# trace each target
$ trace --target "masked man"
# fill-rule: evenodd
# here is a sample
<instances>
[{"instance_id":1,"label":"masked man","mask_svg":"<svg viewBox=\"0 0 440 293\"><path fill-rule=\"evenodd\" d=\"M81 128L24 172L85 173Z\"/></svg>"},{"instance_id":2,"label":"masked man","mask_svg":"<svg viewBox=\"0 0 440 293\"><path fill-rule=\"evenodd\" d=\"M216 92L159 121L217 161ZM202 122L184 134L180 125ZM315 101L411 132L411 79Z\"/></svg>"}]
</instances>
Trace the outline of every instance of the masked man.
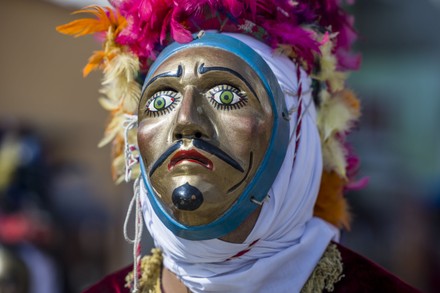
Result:
<instances>
[{"instance_id":1,"label":"masked man","mask_svg":"<svg viewBox=\"0 0 440 293\"><path fill-rule=\"evenodd\" d=\"M345 89L345 71L358 67L359 57L348 53L354 37L350 19L334 0L294 1L225 1L111 1L113 8L90 7L81 11L94 13L97 19L76 21L58 28L63 33L78 35L93 33L105 34L104 50L94 53L84 71L85 75L97 66L104 69L103 91L107 97L100 102L113 114L102 144L113 141L115 180L135 178L133 199L130 209L136 209L135 257L133 266L109 276L85 292L264 292L368 292L372 291L413 292L412 288L368 261L336 243L340 228L348 226L348 216L342 190L366 183L352 180L358 162L346 146L345 136L359 116L359 103L351 92ZM142 217L156 245L151 255L140 260L139 252Z\"/></svg>"}]
</instances>

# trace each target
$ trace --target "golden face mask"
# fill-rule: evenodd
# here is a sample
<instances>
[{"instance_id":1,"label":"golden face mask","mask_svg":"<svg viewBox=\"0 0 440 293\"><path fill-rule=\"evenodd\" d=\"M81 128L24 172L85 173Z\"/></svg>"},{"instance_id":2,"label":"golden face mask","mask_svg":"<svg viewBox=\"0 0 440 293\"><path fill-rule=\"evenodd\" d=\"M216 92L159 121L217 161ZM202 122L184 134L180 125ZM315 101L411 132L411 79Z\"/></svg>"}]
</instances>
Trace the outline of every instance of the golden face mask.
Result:
<instances>
[{"instance_id":1,"label":"golden face mask","mask_svg":"<svg viewBox=\"0 0 440 293\"><path fill-rule=\"evenodd\" d=\"M288 123L279 113L285 113L284 99L275 78L266 63L251 49L239 41L220 34L207 34L201 38L185 45L176 44L168 47L153 65L145 82L139 108L138 142L141 154L142 175L148 190L149 199L156 213L169 229L179 236L190 239L208 239L222 236L235 229L257 206L265 197L282 163L287 146L288 134Z\"/></svg>"}]
</instances>

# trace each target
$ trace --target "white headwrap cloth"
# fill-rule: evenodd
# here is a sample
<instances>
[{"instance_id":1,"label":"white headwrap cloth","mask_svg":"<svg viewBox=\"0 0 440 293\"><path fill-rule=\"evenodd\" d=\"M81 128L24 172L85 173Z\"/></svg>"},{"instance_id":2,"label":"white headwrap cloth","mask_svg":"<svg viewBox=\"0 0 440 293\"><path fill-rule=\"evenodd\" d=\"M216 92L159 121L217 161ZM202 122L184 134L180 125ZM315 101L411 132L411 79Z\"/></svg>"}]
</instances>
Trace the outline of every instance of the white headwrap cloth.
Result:
<instances>
[{"instance_id":1,"label":"white headwrap cloth","mask_svg":"<svg viewBox=\"0 0 440 293\"><path fill-rule=\"evenodd\" d=\"M239 34L227 34L247 44L263 57L275 74L284 92L288 109L295 109L298 105L297 89L300 82L302 86L304 115L301 126L301 136L296 158L294 163L295 143L295 125L297 121L297 111L291 115L290 126L290 141L284 162L269 192L270 200L264 203L256 225L243 244L230 243L217 239L194 241L176 237L158 218L147 199L146 189L141 180L141 197L144 217L146 225L156 244L163 252L165 267L172 271L192 292L299 292L309 277L332 238L336 237L338 233L337 229L323 220L313 217L313 208L319 189L322 171L322 157L320 140L316 124L316 112L311 95L311 79L301 69L301 79L297 80L296 65L286 57L275 54L271 48L251 37ZM249 247L255 240L258 240L246 254L236 258L228 259Z\"/></svg>"}]
</instances>

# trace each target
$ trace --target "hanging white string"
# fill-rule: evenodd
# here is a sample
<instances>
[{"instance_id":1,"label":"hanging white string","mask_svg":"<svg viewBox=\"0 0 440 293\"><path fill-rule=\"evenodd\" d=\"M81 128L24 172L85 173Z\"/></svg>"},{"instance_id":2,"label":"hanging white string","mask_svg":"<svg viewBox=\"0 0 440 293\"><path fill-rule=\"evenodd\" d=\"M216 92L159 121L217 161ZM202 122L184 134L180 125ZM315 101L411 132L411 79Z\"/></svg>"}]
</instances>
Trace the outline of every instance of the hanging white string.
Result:
<instances>
[{"instance_id":1,"label":"hanging white string","mask_svg":"<svg viewBox=\"0 0 440 293\"><path fill-rule=\"evenodd\" d=\"M135 293L139 291L138 285L140 270L141 244L140 244L142 235L143 227L142 214L140 202L140 192L139 187L140 178L138 177L133 184L133 189L134 193L129 205L125 219L123 229L124 239L131 244L133 244L133 286L130 292ZM139 163L138 146L129 143L129 131L137 126L138 117L135 115L130 115L126 114L123 124L124 131L125 157L125 182L130 182L133 166ZM129 219L133 209L133 205L135 205L135 232L134 239L129 238L127 230Z\"/></svg>"},{"instance_id":2,"label":"hanging white string","mask_svg":"<svg viewBox=\"0 0 440 293\"><path fill-rule=\"evenodd\" d=\"M139 233L141 237L142 229L143 224L138 230L136 226L135 227L135 236L132 240L128 234L128 222L133 209L133 205L136 204L135 211L135 216L137 221L138 215L138 214L142 214L140 212L140 201L139 194L140 196L139 187L139 182L140 178L137 178L134 183L133 186L134 194L131 200L125 217L123 231L125 240L129 243L132 244L136 243L138 236Z\"/></svg>"},{"instance_id":3,"label":"hanging white string","mask_svg":"<svg viewBox=\"0 0 440 293\"><path fill-rule=\"evenodd\" d=\"M138 292L138 281L140 269L140 258L141 254L140 252L141 248L140 244L143 230L143 225L142 212L140 200L140 178L138 177L135 181L133 185L134 195L130 202L126 216L124 221L123 232L125 240L131 244L133 244L133 287L131 292ZM129 219L133 209L133 205L135 205L135 234L133 239L130 238L128 234L128 225Z\"/></svg>"},{"instance_id":4,"label":"hanging white string","mask_svg":"<svg viewBox=\"0 0 440 293\"><path fill-rule=\"evenodd\" d=\"M134 144L129 144L129 131L134 128L137 127L137 123L138 119L137 115L130 115L126 114L125 119L123 123L124 132L125 150L125 182L129 182L131 178L132 168L135 165L139 162L138 147Z\"/></svg>"}]
</instances>

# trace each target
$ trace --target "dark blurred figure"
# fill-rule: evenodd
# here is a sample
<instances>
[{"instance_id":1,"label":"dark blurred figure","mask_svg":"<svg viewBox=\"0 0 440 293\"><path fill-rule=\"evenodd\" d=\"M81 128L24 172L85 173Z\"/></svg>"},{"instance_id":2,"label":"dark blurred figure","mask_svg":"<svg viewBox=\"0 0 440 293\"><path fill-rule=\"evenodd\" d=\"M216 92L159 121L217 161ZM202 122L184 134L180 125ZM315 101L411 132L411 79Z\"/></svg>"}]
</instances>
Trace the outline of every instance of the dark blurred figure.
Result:
<instances>
[{"instance_id":1,"label":"dark blurred figure","mask_svg":"<svg viewBox=\"0 0 440 293\"><path fill-rule=\"evenodd\" d=\"M50 172L44 159L42 144L39 138L31 129L14 122L8 122L0 125L0 263L2 278L0 292L16 292L43 293L60 292L60 280L54 254L57 245L56 240L57 229L55 228L52 210L48 197L48 189L50 182Z\"/></svg>"},{"instance_id":2,"label":"dark blurred figure","mask_svg":"<svg viewBox=\"0 0 440 293\"><path fill-rule=\"evenodd\" d=\"M8 259L20 261L28 272L29 291L10 291L14 292L45 293L69 293L78 292L104 273L106 252L104 248L108 229L108 217L101 204L94 199L93 193L100 192L93 189L86 167L73 163L63 158L54 159L49 147L56 142L46 145L36 130L14 121L0 124L0 247L7 247ZM0 290L0 293L9 292Z\"/></svg>"}]
</instances>

